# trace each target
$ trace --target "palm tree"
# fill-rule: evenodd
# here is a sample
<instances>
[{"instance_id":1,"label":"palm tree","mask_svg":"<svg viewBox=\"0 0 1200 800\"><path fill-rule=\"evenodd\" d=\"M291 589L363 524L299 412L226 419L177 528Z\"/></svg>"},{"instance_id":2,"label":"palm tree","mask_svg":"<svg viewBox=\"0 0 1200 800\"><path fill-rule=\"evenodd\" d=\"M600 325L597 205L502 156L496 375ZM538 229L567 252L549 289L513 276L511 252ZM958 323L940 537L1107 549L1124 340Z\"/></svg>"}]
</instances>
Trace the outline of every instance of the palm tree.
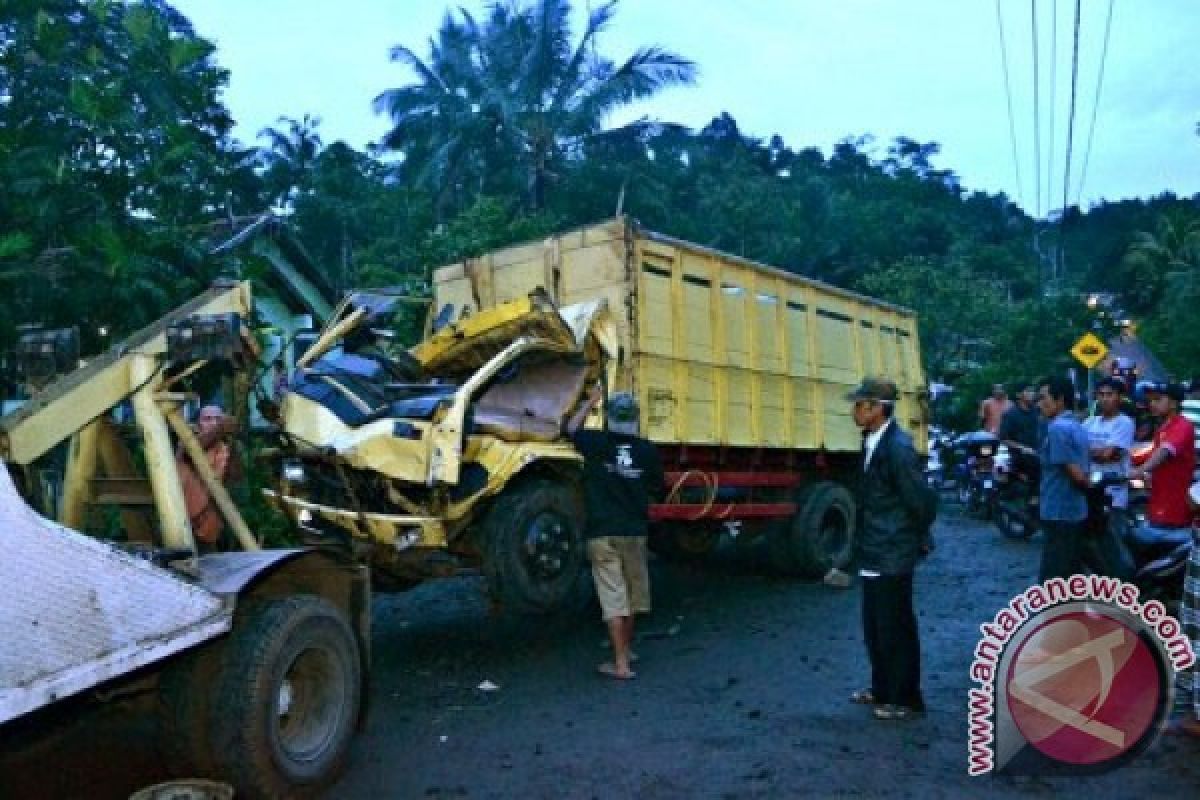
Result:
<instances>
[{"instance_id":1,"label":"palm tree","mask_svg":"<svg viewBox=\"0 0 1200 800\"><path fill-rule=\"evenodd\" d=\"M281 201L286 202L291 194L302 185L314 166L323 146L323 142L318 132L321 119L306 113L300 120L284 116L278 117L277 124L281 127L266 127L259 132L258 138L267 140L268 146L260 151L260 157L267 170L265 177L267 184Z\"/></svg>"},{"instance_id":2,"label":"palm tree","mask_svg":"<svg viewBox=\"0 0 1200 800\"><path fill-rule=\"evenodd\" d=\"M529 205L535 210L544 207L548 185L595 137L634 134L648 125L645 119L614 128L604 128L611 114L629 103L652 96L668 86L694 84L696 69L692 61L657 47L640 48L620 65L597 53L597 40L613 19L617 2L607 2L589 14L582 36L573 43L570 0L535 0L531 6L509 0L492 5L482 24L463 10L458 20L447 14L425 60L404 45L392 48L391 59L409 66L418 75L415 83L382 92L375 100L376 112L389 114L393 125L380 144L404 153L405 163L421 181L435 187L440 203L461 189L483 194L490 180L511 176L520 181Z\"/></svg>"},{"instance_id":3,"label":"palm tree","mask_svg":"<svg viewBox=\"0 0 1200 800\"><path fill-rule=\"evenodd\" d=\"M1135 274L1133 296L1145 307L1153 307L1161 298L1165 289L1190 287L1200 273L1200 217L1184 212L1162 214L1158 219L1153 233L1144 231L1136 234L1123 261L1124 270Z\"/></svg>"}]
</instances>

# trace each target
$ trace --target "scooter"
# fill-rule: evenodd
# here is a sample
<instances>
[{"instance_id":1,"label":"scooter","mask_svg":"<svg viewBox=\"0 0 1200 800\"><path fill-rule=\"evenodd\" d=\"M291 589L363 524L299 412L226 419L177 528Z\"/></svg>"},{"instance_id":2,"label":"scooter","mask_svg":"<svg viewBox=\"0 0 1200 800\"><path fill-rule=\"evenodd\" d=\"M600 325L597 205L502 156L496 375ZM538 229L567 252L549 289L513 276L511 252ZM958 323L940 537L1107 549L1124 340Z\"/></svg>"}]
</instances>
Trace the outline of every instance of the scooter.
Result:
<instances>
[{"instance_id":1,"label":"scooter","mask_svg":"<svg viewBox=\"0 0 1200 800\"><path fill-rule=\"evenodd\" d=\"M1006 537L1023 540L1032 537L1039 529L1040 461L1035 451L1007 445L1002 445L995 461L994 473L995 489L993 504L993 518L998 528Z\"/></svg>"},{"instance_id":2,"label":"scooter","mask_svg":"<svg viewBox=\"0 0 1200 800\"><path fill-rule=\"evenodd\" d=\"M952 436L946 432L931 426L928 441L928 456L925 466L924 473L926 481L929 487L940 492L950 486L951 480L947 473L949 468L947 453L952 447Z\"/></svg>"},{"instance_id":3,"label":"scooter","mask_svg":"<svg viewBox=\"0 0 1200 800\"><path fill-rule=\"evenodd\" d=\"M985 519L990 518L994 490L993 461L999 446L999 441L995 435L985 431L978 431L961 435L954 441L953 450L955 457L954 475L959 500L968 514Z\"/></svg>"},{"instance_id":4,"label":"scooter","mask_svg":"<svg viewBox=\"0 0 1200 800\"><path fill-rule=\"evenodd\" d=\"M1085 564L1094 571L1132 582L1139 588L1143 604L1151 600L1159 600L1170 610L1176 609L1182 597L1184 575L1193 545L1193 529L1185 528L1164 532L1151 529L1142 519L1125 510L1113 508L1111 495L1107 491L1108 487L1131 483L1126 477L1097 471L1091 473L1088 494L1088 516L1085 529Z\"/></svg>"}]
</instances>

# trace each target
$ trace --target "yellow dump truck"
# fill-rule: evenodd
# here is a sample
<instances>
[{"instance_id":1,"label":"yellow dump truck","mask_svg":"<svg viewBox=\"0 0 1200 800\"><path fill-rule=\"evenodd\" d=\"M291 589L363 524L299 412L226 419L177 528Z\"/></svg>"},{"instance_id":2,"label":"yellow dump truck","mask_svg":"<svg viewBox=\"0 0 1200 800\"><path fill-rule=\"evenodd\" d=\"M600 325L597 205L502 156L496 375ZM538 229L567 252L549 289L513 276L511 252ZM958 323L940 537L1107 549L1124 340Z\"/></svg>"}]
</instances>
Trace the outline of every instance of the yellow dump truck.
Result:
<instances>
[{"instance_id":1,"label":"yellow dump truck","mask_svg":"<svg viewBox=\"0 0 1200 800\"><path fill-rule=\"evenodd\" d=\"M901 395L896 414L923 452L926 443L925 382L920 356L916 316L912 311L772 267L647 230L625 217L505 249L433 271L438 324L451 323L541 288L561 306L604 298L616 317L621 348L615 389L632 391L640 401L643 433L659 445L668 474L669 496L651 511L658 523L651 542L660 553L699 556L715 547L722 533L769 533L772 556L783 571L818 575L851 560L855 527L854 501L848 489L861 441L844 396L867 374L885 374L897 382Z\"/></svg>"}]
</instances>

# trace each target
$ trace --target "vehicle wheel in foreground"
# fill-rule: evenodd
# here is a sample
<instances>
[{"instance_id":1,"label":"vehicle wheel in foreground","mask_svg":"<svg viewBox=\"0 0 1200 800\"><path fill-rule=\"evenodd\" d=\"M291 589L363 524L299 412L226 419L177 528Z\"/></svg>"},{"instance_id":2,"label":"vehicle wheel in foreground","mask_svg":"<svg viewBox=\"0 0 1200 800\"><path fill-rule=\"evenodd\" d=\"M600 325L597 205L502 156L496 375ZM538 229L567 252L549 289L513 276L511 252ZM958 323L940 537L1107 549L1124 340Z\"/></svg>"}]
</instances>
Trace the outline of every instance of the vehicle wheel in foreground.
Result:
<instances>
[{"instance_id":1,"label":"vehicle wheel in foreground","mask_svg":"<svg viewBox=\"0 0 1200 800\"><path fill-rule=\"evenodd\" d=\"M302 797L315 794L332 782L342 769L357 722L363 684L359 645L344 615L321 597L302 595L251 603L234 625L213 701L214 754L218 777L233 784L239 797Z\"/></svg>"},{"instance_id":2,"label":"vehicle wheel in foreground","mask_svg":"<svg viewBox=\"0 0 1200 800\"><path fill-rule=\"evenodd\" d=\"M585 546L581 522L582 516L581 499L575 488L567 483L546 479L533 479L513 485L499 497L486 516L480 531L485 573L491 590L503 607L521 613L547 613L567 606L582 576L585 566Z\"/></svg>"},{"instance_id":3,"label":"vehicle wheel in foreground","mask_svg":"<svg viewBox=\"0 0 1200 800\"><path fill-rule=\"evenodd\" d=\"M768 544L773 565L784 573L816 577L824 576L833 568L842 569L848 567L853 557L856 528L856 512L854 500L849 490L834 482L824 481L801 491L797 499L798 510L791 519L780 521L768 535Z\"/></svg>"}]
</instances>

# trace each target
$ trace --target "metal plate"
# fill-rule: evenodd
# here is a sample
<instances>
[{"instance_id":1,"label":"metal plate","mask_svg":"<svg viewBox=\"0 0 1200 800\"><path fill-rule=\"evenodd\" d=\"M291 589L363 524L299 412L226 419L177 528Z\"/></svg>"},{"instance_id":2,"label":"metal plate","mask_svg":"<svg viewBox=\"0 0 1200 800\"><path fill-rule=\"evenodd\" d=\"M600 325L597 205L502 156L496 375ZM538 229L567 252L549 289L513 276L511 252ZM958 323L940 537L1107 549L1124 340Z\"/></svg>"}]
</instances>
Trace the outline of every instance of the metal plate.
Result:
<instances>
[{"instance_id":1,"label":"metal plate","mask_svg":"<svg viewBox=\"0 0 1200 800\"><path fill-rule=\"evenodd\" d=\"M0 469L0 636L0 723L121 675L226 632L232 623L232 605L173 573L41 517L24 503L5 468Z\"/></svg>"}]
</instances>

